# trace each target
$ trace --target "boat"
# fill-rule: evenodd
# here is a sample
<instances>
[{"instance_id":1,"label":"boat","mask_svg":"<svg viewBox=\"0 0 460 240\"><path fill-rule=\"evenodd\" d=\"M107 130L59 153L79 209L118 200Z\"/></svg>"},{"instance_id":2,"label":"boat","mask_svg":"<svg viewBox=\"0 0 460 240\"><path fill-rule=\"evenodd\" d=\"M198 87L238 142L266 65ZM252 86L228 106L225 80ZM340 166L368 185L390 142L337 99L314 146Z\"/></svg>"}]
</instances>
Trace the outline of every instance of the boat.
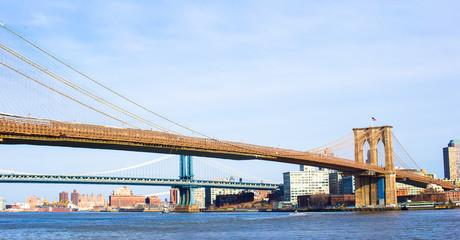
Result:
<instances>
[{"instance_id":1,"label":"boat","mask_svg":"<svg viewBox=\"0 0 460 240\"><path fill-rule=\"evenodd\" d=\"M39 212L71 212L79 210L75 207L71 207L75 205L69 204L68 199L64 204L61 200L59 203L54 202L52 203L47 202L45 198L45 201L43 205L41 206L37 206L38 213Z\"/></svg>"},{"instance_id":2,"label":"boat","mask_svg":"<svg viewBox=\"0 0 460 240\"><path fill-rule=\"evenodd\" d=\"M402 210L415 210L430 209L435 209L434 202L428 201L423 201L413 202L409 200L405 203L402 204Z\"/></svg>"},{"instance_id":3,"label":"boat","mask_svg":"<svg viewBox=\"0 0 460 240\"><path fill-rule=\"evenodd\" d=\"M46 205L42 206L38 206L37 208L38 212L73 212L78 210L77 208L73 208L68 206L61 206Z\"/></svg>"},{"instance_id":4,"label":"boat","mask_svg":"<svg viewBox=\"0 0 460 240\"><path fill-rule=\"evenodd\" d=\"M166 207L163 207L162 213L170 213L170 212L169 208L165 206Z\"/></svg>"}]
</instances>

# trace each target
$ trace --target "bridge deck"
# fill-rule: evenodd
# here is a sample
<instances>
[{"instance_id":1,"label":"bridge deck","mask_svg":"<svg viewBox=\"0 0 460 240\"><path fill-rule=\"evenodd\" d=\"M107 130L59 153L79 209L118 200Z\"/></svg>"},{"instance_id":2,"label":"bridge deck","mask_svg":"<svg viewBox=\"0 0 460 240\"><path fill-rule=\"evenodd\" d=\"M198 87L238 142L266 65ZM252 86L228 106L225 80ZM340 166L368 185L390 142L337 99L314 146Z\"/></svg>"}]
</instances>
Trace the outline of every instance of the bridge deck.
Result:
<instances>
[{"instance_id":1,"label":"bridge deck","mask_svg":"<svg viewBox=\"0 0 460 240\"><path fill-rule=\"evenodd\" d=\"M346 159L288 149L275 148L243 143L216 140L212 139L192 137L180 135L147 130L121 128L75 123L68 123L49 120L43 120L9 117L0 117L0 144L26 144L60 146L123 150L199 156L238 160L259 159L272 161L315 166L348 172L371 171L377 173L384 173L383 167L361 163ZM406 178L423 183L435 183L449 189L453 189L453 184L402 171L396 171L397 177Z\"/></svg>"},{"instance_id":2,"label":"bridge deck","mask_svg":"<svg viewBox=\"0 0 460 240\"><path fill-rule=\"evenodd\" d=\"M93 176L63 175L36 175L14 174L0 174L0 182L9 183L34 183L67 184L101 184L118 185L122 184L135 185L158 186L171 186L175 187L182 186L203 187L224 188L245 189L268 190L275 190L279 188L281 184L263 183L231 182L223 181L197 180L164 179L158 178L148 178L126 177L115 177Z\"/></svg>"}]
</instances>

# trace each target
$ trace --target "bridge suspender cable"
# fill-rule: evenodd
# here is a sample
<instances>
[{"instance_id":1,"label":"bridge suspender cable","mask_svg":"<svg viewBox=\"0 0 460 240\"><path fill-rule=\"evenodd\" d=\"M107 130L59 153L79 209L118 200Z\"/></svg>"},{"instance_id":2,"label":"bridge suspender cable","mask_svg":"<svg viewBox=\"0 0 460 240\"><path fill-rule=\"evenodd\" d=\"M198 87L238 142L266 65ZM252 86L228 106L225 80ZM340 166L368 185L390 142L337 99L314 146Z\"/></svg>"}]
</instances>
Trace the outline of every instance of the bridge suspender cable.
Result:
<instances>
[{"instance_id":1,"label":"bridge suspender cable","mask_svg":"<svg viewBox=\"0 0 460 240\"><path fill-rule=\"evenodd\" d=\"M317 152L322 150L324 150L320 148L322 148L338 141L352 134L353 132L350 133L342 137L331 142L326 144L319 147L308 150L308 152ZM320 150L317 150L318 149ZM315 150L317 151L314 151Z\"/></svg>"},{"instance_id":2,"label":"bridge suspender cable","mask_svg":"<svg viewBox=\"0 0 460 240\"><path fill-rule=\"evenodd\" d=\"M42 48L33 43L16 32L9 28L4 24L0 23L1 26L7 30L23 40L39 50L57 61L73 70L74 71L88 79L116 95L137 106L165 120L183 128L202 136L212 139L215 139L203 133L202 133L187 127L187 126L178 123L170 119L152 111L149 109L139 104L117 92L106 86L94 79L73 67L62 60L61 60L53 55Z\"/></svg>"},{"instance_id":3,"label":"bridge suspender cable","mask_svg":"<svg viewBox=\"0 0 460 240\"><path fill-rule=\"evenodd\" d=\"M401 147L403 150L407 155L410 159L416 166L419 170L421 169L419 165L415 162L409 154L404 148L393 133L392 134L392 135L397 142Z\"/></svg>"},{"instance_id":4,"label":"bridge suspender cable","mask_svg":"<svg viewBox=\"0 0 460 240\"><path fill-rule=\"evenodd\" d=\"M22 55L7 47L0 43L0 48L8 52L18 58L48 75L67 85L76 90L104 104L105 105L110 107L126 115L142 122L148 125L156 128L160 130L174 133L178 134L178 133L154 123L135 114L128 111L90 92L67 80L56 74L41 66L29 59Z\"/></svg>"},{"instance_id":5,"label":"bridge suspender cable","mask_svg":"<svg viewBox=\"0 0 460 240\"><path fill-rule=\"evenodd\" d=\"M120 169L112 170L103 172L84 174L81 175L83 176L87 176L96 175L107 174L112 173L119 172L123 171L140 167L158 162L174 157L174 155L168 155L150 161L135 165Z\"/></svg>"}]
</instances>

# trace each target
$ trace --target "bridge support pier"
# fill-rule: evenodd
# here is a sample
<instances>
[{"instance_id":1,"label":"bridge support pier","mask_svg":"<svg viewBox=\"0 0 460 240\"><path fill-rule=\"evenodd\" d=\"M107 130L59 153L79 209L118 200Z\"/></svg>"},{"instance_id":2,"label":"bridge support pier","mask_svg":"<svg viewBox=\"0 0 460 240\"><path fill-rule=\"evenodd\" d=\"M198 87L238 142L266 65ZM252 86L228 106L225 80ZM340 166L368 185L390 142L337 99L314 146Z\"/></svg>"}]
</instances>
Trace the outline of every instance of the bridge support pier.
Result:
<instances>
[{"instance_id":1,"label":"bridge support pier","mask_svg":"<svg viewBox=\"0 0 460 240\"><path fill-rule=\"evenodd\" d=\"M359 175L355 175L355 193L356 205L357 207L361 206L378 205L383 206L388 205L397 204L396 189L396 183L393 154L391 126L384 126L380 127L358 128L353 129L354 133L355 149L355 161L358 162L363 163L363 145L368 141L370 147L369 154L369 160L368 164L374 165L378 165L377 145L381 140L384 146L385 160L384 174L378 176L373 172L370 171Z\"/></svg>"},{"instance_id":2,"label":"bridge support pier","mask_svg":"<svg viewBox=\"0 0 460 240\"><path fill-rule=\"evenodd\" d=\"M194 212L199 212L198 206L195 205L193 187L191 186L182 186L178 187L179 191L179 204L175 207L175 212L189 213ZM193 181L193 165L192 156L188 156L180 155L180 170L179 179L184 180Z\"/></svg>"}]
</instances>

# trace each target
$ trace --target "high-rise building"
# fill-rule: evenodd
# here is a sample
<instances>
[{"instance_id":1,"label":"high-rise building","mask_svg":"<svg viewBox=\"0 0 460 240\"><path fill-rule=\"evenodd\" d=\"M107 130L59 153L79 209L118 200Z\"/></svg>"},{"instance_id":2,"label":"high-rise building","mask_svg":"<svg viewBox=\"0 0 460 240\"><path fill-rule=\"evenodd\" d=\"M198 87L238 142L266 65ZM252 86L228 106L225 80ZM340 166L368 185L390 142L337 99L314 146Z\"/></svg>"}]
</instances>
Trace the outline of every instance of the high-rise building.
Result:
<instances>
[{"instance_id":1,"label":"high-rise building","mask_svg":"<svg viewBox=\"0 0 460 240\"><path fill-rule=\"evenodd\" d=\"M67 202L68 202L69 198L69 194L66 192L64 191L60 193L59 196L59 202L63 203L63 204Z\"/></svg>"},{"instance_id":2,"label":"high-rise building","mask_svg":"<svg viewBox=\"0 0 460 240\"><path fill-rule=\"evenodd\" d=\"M300 170L302 171L292 171L283 173L284 189L284 200L296 203L297 201L297 196L304 195L309 195L322 193L325 194L329 194L329 170L318 170L314 167L301 165Z\"/></svg>"},{"instance_id":3,"label":"high-rise building","mask_svg":"<svg viewBox=\"0 0 460 240\"><path fill-rule=\"evenodd\" d=\"M343 176L342 179L342 189L341 194L346 195L350 195L355 193L355 177L352 175L348 176Z\"/></svg>"},{"instance_id":4,"label":"high-rise building","mask_svg":"<svg viewBox=\"0 0 460 240\"><path fill-rule=\"evenodd\" d=\"M195 188L193 191L194 196L194 200L195 204L196 205L200 208L205 208L205 188Z\"/></svg>"},{"instance_id":5,"label":"high-rise building","mask_svg":"<svg viewBox=\"0 0 460 240\"><path fill-rule=\"evenodd\" d=\"M342 193L342 172L336 171L329 173L329 193L332 195L341 195Z\"/></svg>"},{"instance_id":6,"label":"high-rise building","mask_svg":"<svg viewBox=\"0 0 460 240\"><path fill-rule=\"evenodd\" d=\"M78 205L79 199L80 199L80 195L75 189L71 194L71 201L74 205Z\"/></svg>"},{"instance_id":7,"label":"high-rise building","mask_svg":"<svg viewBox=\"0 0 460 240\"><path fill-rule=\"evenodd\" d=\"M178 204L179 202L179 189L172 188L171 190L170 188L170 203L173 204Z\"/></svg>"},{"instance_id":8,"label":"high-rise building","mask_svg":"<svg viewBox=\"0 0 460 240\"><path fill-rule=\"evenodd\" d=\"M444 172L445 178L450 179L460 179L460 140L451 140L448 145L448 147L443 148L444 170Z\"/></svg>"}]
</instances>

